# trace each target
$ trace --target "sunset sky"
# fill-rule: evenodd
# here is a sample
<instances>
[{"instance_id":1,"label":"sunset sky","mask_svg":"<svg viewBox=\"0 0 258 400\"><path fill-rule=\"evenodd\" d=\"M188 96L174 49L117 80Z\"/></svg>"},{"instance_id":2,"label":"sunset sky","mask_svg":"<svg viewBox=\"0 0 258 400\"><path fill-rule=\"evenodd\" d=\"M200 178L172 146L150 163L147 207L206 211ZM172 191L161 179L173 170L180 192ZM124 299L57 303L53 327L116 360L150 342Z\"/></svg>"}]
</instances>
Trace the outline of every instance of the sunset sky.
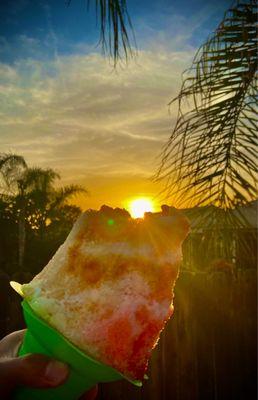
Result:
<instances>
[{"instance_id":1,"label":"sunset sky","mask_svg":"<svg viewBox=\"0 0 258 400\"><path fill-rule=\"evenodd\" d=\"M176 107L169 111L167 104L178 93L181 83L181 74L190 64L196 50L217 26L231 2L223 0L150 0L146 1L128 0L128 8L134 28L139 55L127 65L119 65L115 71L112 64L101 52L101 48L97 46L99 31L95 23L95 14L93 6L87 13L85 0L73 0L68 8L64 0L11 0L0 2L0 152L11 152L23 155L29 165L56 169L61 175L61 184L77 183L86 187L91 195L75 200L84 208L97 208L105 203L114 206L126 206L128 199L141 196L154 197L162 187L150 181L158 166L160 153L169 136L176 114Z\"/></svg>"}]
</instances>

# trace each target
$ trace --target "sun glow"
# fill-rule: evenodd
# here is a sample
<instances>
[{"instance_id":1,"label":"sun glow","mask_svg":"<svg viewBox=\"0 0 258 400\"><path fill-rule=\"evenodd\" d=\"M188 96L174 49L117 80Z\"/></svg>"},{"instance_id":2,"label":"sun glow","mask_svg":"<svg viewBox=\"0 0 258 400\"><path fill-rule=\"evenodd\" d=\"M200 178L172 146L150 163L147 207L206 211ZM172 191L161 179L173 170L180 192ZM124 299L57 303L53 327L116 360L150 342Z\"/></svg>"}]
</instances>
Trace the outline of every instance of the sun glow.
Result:
<instances>
[{"instance_id":1,"label":"sun glow","mask_svg":"<svg viewBox=\"0 0 258 400\"><path fill-rule=\"evenodd\" d=\"M129 204L129 211L132 217L135 218L143 218L145 212L153 212L154 208L153 203L150 198L139 198L132 200Z\"/></svg>"}]
</instances>

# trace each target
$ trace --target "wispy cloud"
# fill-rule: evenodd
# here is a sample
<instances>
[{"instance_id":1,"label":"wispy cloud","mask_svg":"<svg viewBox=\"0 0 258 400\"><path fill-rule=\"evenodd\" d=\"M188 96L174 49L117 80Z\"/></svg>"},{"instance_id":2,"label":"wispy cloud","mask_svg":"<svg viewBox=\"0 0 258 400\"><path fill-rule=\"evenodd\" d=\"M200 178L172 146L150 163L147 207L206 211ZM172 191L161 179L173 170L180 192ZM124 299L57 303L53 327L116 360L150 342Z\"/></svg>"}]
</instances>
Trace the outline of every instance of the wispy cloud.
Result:
<instances>
[{"instance_id":1,"label":"wispy cloud","mask_svg":"<svg viewBox=\"0 0 258 400\"><path fill-rule=\"evenodd\" d=\"M62 175L64 181L83 183L99 197L96 181L100 187L106 187L106 181L111 185L121 185L123 178L128 184L128 189L135 181L135 190L149 186L142 180L149 178L155 171L157 164L157 157L168 137L177 111L172 109L169 116L167 103L178 93L181 82L181 73L190 63L195 50L188 42L189 36L197 23L195 18L186 29L183 16L180 21L175 19L166 22L175 28L175 34L172 38L165 25L165 29L158 32L148 26L142 27L145 38L145 49L140 45L137 59L125 67L120 67L116 70L98 53L90 52L87 46L83 51L80 44L76 45L76 53L68 55L60 55L57 50L57 39L51 26L50 31L56 49L53 57L43 51L47 47L37 39L23 35L17 38L16 46L31 48L24 57L19 57L11 66L0 62L0 151L12 151L23 155L30 164L56 168ZM146 36L153 39L147 43ZM2 46L10 45L3 42Z\"/></svg>"},{"instance_id":2,"label":"wispy cloud","mask_svg":"<svg viewBox=\"0 0 258 400\"><path fill-rule=\"evenodd\" d=\"M17 62L15 66L0 65L2 90L1 99L2 118L0 123L1 131L0 143L6 147L10 146L18 148L22 145L26 154L23 143L33 139L34 145L37 140L42 149L46 148L46 163L50 154L57 149L65 151L66 142L71 150L71 142L74 142L73 152L79 151L82 144L90 151L94 141L96 147L101 147L102 143L112 142L114 158L116 150L121 155L120 151L123 143L127 146L136 147L132 150L137 154L139 145L139 140L149 142L153 149L148 158L153 155L157 147L157 142L163 143L168 134L170 122L166 105L180 83L179 78L182 70L189 62L191 54L183 52L179 54L146 52L142 51L139 55L137 64L132 63L128 68L115 72L100 55L61 57L58 61L54 60L43 65L37 61L29 60Z\"/></svg>"}]
</instances>

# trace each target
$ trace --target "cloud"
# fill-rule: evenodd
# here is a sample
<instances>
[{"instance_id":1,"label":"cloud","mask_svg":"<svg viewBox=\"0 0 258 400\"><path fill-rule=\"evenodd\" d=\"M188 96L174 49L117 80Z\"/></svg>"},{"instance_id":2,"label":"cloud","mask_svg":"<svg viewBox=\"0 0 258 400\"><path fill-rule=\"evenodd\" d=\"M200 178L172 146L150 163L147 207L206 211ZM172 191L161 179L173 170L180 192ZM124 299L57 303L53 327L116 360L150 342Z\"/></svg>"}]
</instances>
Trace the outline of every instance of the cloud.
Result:
<instances>
[{"instance_id":1,"label":"cloud","mask_svg":"<svg viewBox=\"0 0 258 400\"><path fill-rule=\"evenodd\" d=\"M136 35L139 48L154 50L177 51L183 49L192 51L193 46L200 46L210 33L217 27L230 3L228 0L218 0L215 2L208 1L204 2L198 2L199 4L188 2L190 4L183 10L184 5L176 2L154 2L144 14L144 16L136 18L133 25L136 27Z\"/></svg>"},{"instance_id":2,"label":"cloud","mask_svg":"<svg viewBox=\"0 0 258 400\"><path fill-rule=\"evenodd\" d=\"M136 175L148 178L154 173L154 162L168 136L171 125L167 104L180 84L180 73L189 62L190 57L188 53L154 53L150 51L141 51L136 64L131 63L129 67L116 72L100 55L61 57L58 62L52 61L44 65L34 60L20 61L13 68L0 64L2 92L1 98L2 110L0 125L0 146L3 151L11 151L24 155L29 163L50 166L59 170L66 181L78 181L82 171L90 175L96 174L106 176Z\"/></svg>"},{"instance_id":3,"label":"cloud","mask_svg":"<svg viewBox=\"0 0 258 400\"><path fill-rule=\"evenodd\" d=\"M104 202L99 193L98 186L107 189L107 181L112 186L124 184L129 193L142 188L154 191L146 182L153 175L158 164L158 156L169 135L177 110L173 109L168 113L168 102L177 94L181 84L181 72L190 65L195 49L188 45L187 40L179 38L179 31L174 43L165 44L169 39L161 33L152 45L138 51L137 59L130 62L128 66L119 66L116 71L100 53L79 53L80 45L76 54L55 56L51 58L47 54L43 60L41 44L38 40L24 36L20 38L21 46L27 44L32 51L23 58L18 57L12 65L0 63L0 147L3 152L11 151L24 156L29 164L55 168L61 173L64 183L84 183L91 192L95 191L95 202ZM122 196L120 188L117 192ZM41 58L36 56L41 53Z\"/></svg>"}]
</instances>

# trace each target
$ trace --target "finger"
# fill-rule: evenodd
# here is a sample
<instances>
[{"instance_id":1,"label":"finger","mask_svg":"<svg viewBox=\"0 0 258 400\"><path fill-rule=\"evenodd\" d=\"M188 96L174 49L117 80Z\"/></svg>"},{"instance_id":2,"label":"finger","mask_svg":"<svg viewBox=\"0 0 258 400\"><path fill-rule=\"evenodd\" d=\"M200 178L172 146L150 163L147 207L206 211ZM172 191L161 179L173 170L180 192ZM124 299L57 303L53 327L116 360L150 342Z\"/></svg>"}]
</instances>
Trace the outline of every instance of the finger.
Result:
<instances>
[{"instance_id":1,"label":"finger","mask_svg":"<svg viewBox=\"0 0 258 400\"><path fill-rule=\"evenodd\" d=\"M41 354L33 354L11 359L4 359L0 361L0 387L8 393L12 391L17 386L21 385L40 388L46 388L58 386L66 380L69 374L68 366L56 360L51 359Z\"/></svg>"},{"instance_id":2,"label":"finger","mask_svg":"<svg viewBox=\"0 0 258 400\"><path fill-rule=\"evenodd\" d=\"M0 357L3 358L11 358L16 357L17 354L20 346L23 340L26 330L21 330L12 333L4 337L0 342Z\"/></svg>"},{"instance_id":3,"label":"finger","mask_svg":"<svg viewBox=\"0 0 258 400\"><path fill-rule=\"evenodd\" d=\"M98 387L97 385L95 386L89 391L82 396L81 396L79 400L92 400L96 399L98 392Z\"/></svg>"}]
</instances>

